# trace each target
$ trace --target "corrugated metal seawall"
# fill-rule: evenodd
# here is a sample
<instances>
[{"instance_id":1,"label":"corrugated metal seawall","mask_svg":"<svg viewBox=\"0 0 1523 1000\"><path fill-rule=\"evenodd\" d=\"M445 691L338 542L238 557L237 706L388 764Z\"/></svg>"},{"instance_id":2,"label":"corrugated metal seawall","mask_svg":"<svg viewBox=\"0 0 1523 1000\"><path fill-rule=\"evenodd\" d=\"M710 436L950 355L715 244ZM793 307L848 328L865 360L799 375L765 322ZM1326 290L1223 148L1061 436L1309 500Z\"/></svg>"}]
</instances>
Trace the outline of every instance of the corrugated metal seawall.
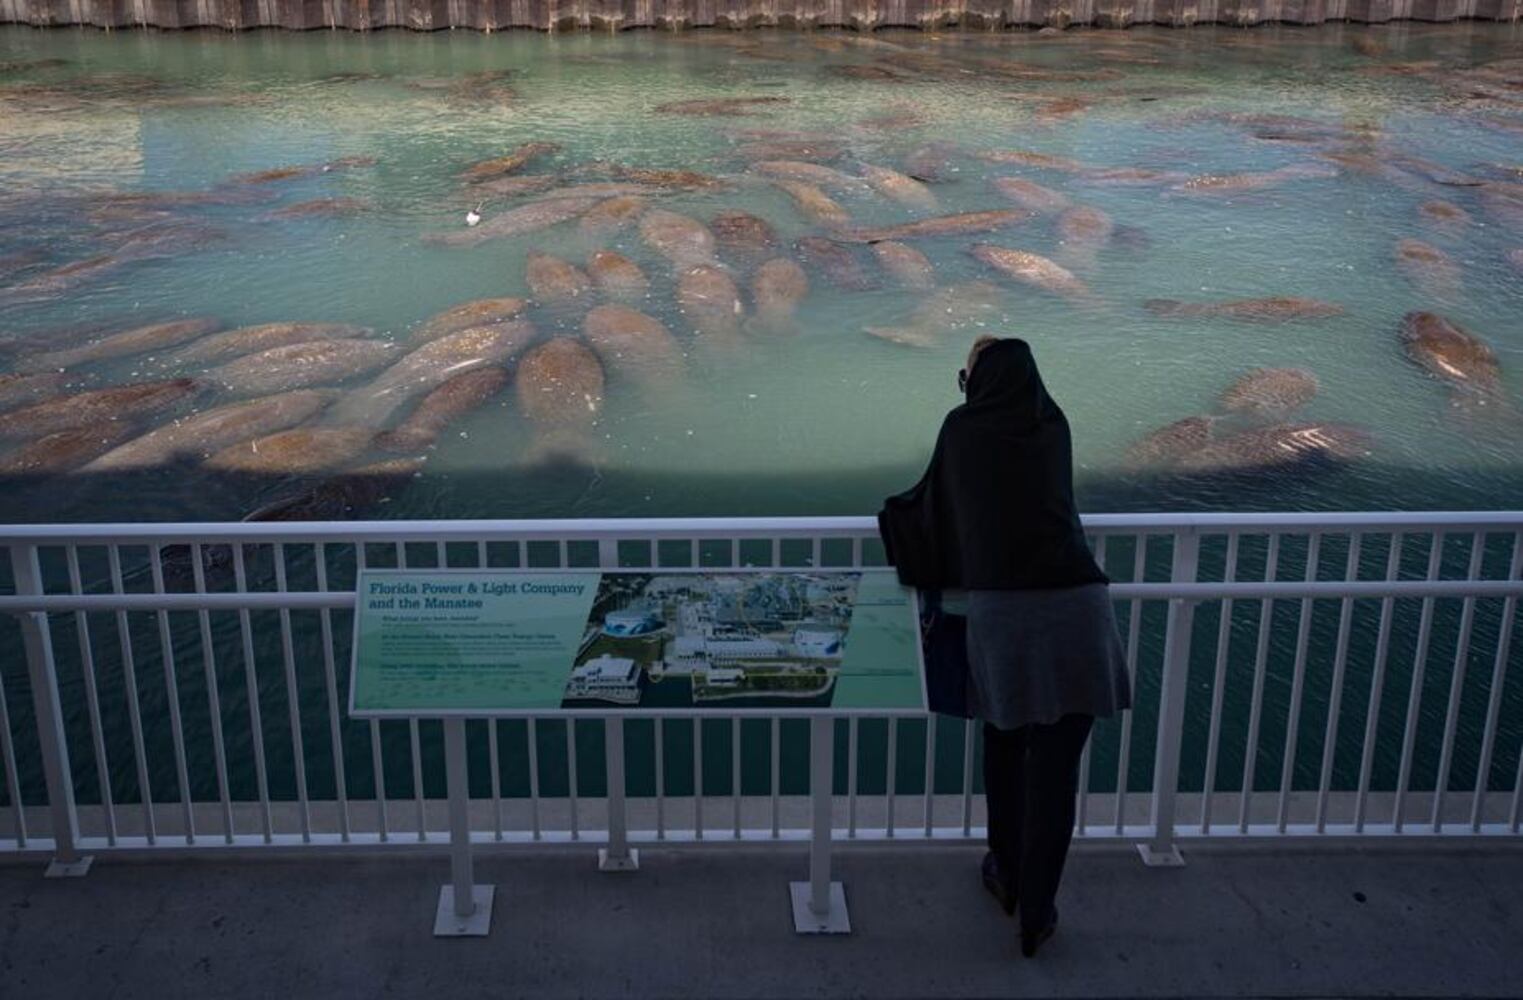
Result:
<instances>
[{"instance_id":1,"label":"corrugated metal seawall","mask_svg":"<svg viewBox=\"0 0 1523 1000\"><path fill-rule=\"evenodd\" d=\"M227 30L274 27L298 30L404 28L424 31L458 27L486 31L514 29L550 30L651 28L840 27L868 30L883 27L934 28L956 25L989 29L1059 27L1078 25L1118 28L1141 24L1177 26L1216 23L1245 26L1263 23L1318 24L1328 21L1374 23L1401 20L1439 22L1469 19L1516 21L1523 12L1523 0L0 0L0 21L43 26L89 25L98 27L219 28Z\"/></svg>"}]
</instances>

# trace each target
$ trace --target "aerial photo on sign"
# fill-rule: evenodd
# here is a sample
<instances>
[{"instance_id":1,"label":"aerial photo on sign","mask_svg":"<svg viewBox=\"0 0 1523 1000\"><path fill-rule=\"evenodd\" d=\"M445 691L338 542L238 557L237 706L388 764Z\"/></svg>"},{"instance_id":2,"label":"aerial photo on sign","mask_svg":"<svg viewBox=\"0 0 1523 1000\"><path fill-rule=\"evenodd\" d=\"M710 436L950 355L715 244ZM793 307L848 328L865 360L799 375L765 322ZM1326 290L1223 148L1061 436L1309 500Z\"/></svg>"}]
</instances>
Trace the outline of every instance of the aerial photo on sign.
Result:
<instances>
[{"instance_id":1,"label":"aerial photo on sign","mask_svg":"<svg viewBox=\"0 0 1523 1000\"><path fill-rule=\"evenodd\" d=\"M622 706L648 708L687 707L828 707L835 693L845 650L852 640L851 628L861 577L859 573L604 574L564 694L563 707Z\"/></svg>"}]
</instances>

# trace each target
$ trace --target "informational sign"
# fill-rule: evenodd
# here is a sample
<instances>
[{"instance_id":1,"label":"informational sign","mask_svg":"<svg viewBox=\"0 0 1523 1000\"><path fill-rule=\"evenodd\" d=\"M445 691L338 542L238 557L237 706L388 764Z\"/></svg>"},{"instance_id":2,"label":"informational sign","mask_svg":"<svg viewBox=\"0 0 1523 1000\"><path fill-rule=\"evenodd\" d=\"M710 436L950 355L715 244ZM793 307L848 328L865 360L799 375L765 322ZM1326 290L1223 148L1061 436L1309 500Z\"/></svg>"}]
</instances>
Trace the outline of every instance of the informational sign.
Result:
<instances>
[{"instance_id":1,"label":"informational sign","mask_svg":"<svg viewBox=\"0 0 1523 1000\"><path fill-rule=\"evenodd\" d=\"M566 714L657 713L804 715L924 711L926 695L913 591L899 584L893 570L807 571L759 570L695 571L459 570L364 570L359 576L349 714L359 717L422 717Z\"/></svg>"}]
</instances>

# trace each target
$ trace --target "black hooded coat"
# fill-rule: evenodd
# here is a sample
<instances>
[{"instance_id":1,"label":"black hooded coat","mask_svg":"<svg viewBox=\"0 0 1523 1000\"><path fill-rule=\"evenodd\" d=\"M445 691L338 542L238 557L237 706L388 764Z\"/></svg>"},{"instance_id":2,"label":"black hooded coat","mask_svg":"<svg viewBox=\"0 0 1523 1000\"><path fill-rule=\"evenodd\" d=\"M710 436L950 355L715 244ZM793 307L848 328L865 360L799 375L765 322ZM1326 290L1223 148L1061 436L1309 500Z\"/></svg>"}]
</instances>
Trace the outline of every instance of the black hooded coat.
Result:
<instances>
[{"instance_id":1,"label":"black hooded coat","mask_svg":"<svg viewBox=\"0 0 1523 1000\"><path fill-rule=\"evenodd\" d=\"M982 349L966 384L966 401L946 415L927 471L911 489L887 499L877 518L888 556L903 583L926 589L1050 589L1109 582L1088 549L1073 499L1071 435L1064 413L1046 391L1027 342L1009 337Z\"/></svg>"}]
</instances>

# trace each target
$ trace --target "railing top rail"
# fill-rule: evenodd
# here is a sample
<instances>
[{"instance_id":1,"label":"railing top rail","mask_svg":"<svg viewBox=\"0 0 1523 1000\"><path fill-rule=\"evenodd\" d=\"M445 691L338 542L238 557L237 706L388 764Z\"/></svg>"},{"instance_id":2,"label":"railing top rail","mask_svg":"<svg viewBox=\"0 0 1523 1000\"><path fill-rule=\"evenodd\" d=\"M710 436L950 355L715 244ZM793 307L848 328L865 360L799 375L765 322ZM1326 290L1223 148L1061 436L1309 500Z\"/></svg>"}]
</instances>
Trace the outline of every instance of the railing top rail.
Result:
<instances>
[{"instance_id":1,"label":"railing top rail","mask_svg":"<svg viewBox=\"0 0 1523 1000\"><path fill-rule=\"evenodd\" d=\"M747 517L358 521L285 523L254 522L49 524L0 526L0 545L18 545L266 542L362 542L566 539L570 540L767 537L857 537L877 534L876 518L863 516L806 516L798 517ZM1087 514L1082 517L1086 530L1096 533L1219 533L1239 531L1283 532L1523 530L1523 511L1418 511L1328 512L1160 513Z\"/></svg>"},{"instance_id":2,"label":"railing top rail","mask_svg":"<svg viewBox=\"0 0 1523 1000\"><path fill-rule=\"evenodd\" d=\"M1224 599L1368 599L1389 597L1406 598L1523 598L1523 580L1432 580L1370 581L1197 582L1119 583L1109 585L1111 599L1214 601ZM0 614L21 614L34 612L103 611L213 610L268 609L311 610L354 607L355 591L296 591L273 591L14 595L0 596Z\"/></svg>"}]
</instances>

